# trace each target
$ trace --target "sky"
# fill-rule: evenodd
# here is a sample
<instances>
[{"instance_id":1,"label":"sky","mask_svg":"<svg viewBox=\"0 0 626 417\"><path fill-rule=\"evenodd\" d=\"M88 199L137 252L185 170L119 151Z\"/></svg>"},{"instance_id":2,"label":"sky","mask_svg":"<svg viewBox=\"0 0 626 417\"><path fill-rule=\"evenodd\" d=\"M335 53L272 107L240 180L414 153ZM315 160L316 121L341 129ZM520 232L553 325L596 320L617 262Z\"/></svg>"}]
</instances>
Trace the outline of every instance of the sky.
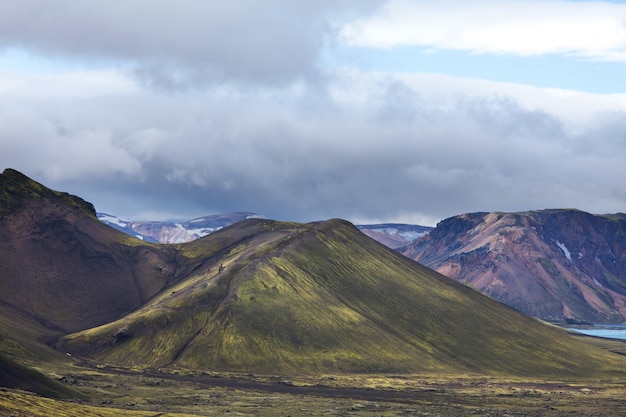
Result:
<instances>
[{"instance_id":1,"label":"sky","mask_svg":"<svg viewBox=\"0 0 626 417\"><path fill-rule=\"evenodd\" d=\"M358 224L392 222L432 225L450 216L477 211L520 211L550 208L575 208L597 214L626 212L626 1L518 0L301 0L231 0L227 2L207 0L47 0L0 0L0 169L13 168L54 189L73 193L93 203L97 210L128 220L184 220L215 213L251 211L273 219L305 222L340 217Z\"/></svg>"}]
</instances>

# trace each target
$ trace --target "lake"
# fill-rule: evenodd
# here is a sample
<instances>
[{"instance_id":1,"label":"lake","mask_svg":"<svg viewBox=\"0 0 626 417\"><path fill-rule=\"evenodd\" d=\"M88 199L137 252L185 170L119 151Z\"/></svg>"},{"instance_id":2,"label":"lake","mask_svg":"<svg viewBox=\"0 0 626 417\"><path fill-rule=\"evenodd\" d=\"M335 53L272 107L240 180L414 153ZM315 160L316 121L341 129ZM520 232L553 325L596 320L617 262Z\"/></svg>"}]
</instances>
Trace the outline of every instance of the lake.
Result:
<instances>
[{"instance_id":1,"label":"lake","mask_svg":"<svg viewBox=\"0 0 626 417\"><path fill-rule=\"evenodd\" d=\"M607 338L622 339L626 340L626 325L620 324L613 325L609 324L599 324L587 327L571 328L567 329L578 332L584 334L592 336Z\"/></svg>"}]
</instances>

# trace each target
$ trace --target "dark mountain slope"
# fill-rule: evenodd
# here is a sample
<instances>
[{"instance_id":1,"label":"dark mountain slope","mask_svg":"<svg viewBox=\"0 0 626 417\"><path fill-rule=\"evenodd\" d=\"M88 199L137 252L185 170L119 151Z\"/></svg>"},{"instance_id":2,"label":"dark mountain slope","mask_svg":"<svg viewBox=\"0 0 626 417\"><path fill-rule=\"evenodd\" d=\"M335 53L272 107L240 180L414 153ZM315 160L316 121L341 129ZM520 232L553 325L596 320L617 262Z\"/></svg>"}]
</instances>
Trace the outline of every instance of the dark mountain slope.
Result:
<instances>
[{"instance_id":1,"label":"dark mountain slope","mask_svg":"<svg viewBox=\"0 0 626 417\"><path fill-rule=\"evenodd\" d=\"M173 249L145 244L114 230L98 221L92 205L76 197L50 190L16 171L7 169L0 177L0 301L34 317L49 327L67 331L76 331L116 319L140 306L167 285L176 274L176 254Z\"/></svg>"},{"instance_id":2,"label":"dark mountain slope","mask_svg":"<svg viewBox=\"0 0 626 417\"><path fill-rule=\"evenodd\" d=\"M443 221L428 235L401 249L402 253L454 279L467 282L495 298L531 315L551 320L569 319L601 323L626 321L626 216L622 214L610 215L594 215L576 210L545 210L519 213L478 213L461 215Z\"/></svg>"},{"instance_id":3,"label":"dark mountain slope","mask_svg":"<svg viewBox=\"0 0 626 417\"><path fill-rule=\"evenodd\" d=\"M267 373L371 372L479 372L524 375L589 375L623 365L619 358L577 342L568 336L415 263L365 236L349 223L338 220L303 225L261 220L247 220L179 248L187 257L196 259L197 267L193 274L137 311L115 322L68 336L62 343L63 349L111 363L129 366L179 366L197 369Z\"/></svg>"}]
</instances>

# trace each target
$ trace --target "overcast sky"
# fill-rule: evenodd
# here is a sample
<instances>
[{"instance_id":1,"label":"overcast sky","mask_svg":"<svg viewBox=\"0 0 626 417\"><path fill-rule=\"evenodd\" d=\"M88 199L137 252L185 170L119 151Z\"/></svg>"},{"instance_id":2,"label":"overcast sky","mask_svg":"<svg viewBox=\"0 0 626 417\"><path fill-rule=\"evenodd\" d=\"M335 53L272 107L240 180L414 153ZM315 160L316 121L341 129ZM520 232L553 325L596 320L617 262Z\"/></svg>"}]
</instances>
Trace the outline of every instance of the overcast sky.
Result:
<instances>
[{"instance_id":1,"label":"overcast sky","mask_svg":"<svg viewBox=\"0 0 626 417\"><path fill-rule=\"evenodd\" d=\"M278 220L310 221L338 217L358 223L403 222L431 225L452 215L477 211L518 211L549 208L576 208L594 213L626 212L626 1L511 0L389 0L267 0L123 0L0 0L0 169L12 167L53 188L78 195L95 204L97 210L136 220L186 219L216 213L247 210Z\"/></svg>"}]
</instances>

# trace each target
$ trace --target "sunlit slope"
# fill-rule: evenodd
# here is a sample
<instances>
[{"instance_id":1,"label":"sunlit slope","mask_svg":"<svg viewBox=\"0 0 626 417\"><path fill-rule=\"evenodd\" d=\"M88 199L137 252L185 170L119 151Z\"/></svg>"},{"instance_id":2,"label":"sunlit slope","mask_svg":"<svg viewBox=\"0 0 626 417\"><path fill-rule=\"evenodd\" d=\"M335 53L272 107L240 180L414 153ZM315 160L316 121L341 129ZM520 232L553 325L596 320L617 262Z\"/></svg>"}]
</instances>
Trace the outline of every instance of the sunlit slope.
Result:
<instances>
[{"instance_id":1,"label":"sunlit slope","mask_svg":"<svg viewBox=\"0 0 626 417\"><path fill-rule=\"evenodd\" d=\"M170 365L209 370L274 373L361 372L471 372L522 375L593 375L624 366L619 357L577 341L567 336L397 254L362 234L349 223L338 220L300 225L261 220L247 220L179 248L195 269L193 273L137 311L118 321L69 336L62 341L63 349L114 364L161 367Z\"/></svg>"}]
</instances>

